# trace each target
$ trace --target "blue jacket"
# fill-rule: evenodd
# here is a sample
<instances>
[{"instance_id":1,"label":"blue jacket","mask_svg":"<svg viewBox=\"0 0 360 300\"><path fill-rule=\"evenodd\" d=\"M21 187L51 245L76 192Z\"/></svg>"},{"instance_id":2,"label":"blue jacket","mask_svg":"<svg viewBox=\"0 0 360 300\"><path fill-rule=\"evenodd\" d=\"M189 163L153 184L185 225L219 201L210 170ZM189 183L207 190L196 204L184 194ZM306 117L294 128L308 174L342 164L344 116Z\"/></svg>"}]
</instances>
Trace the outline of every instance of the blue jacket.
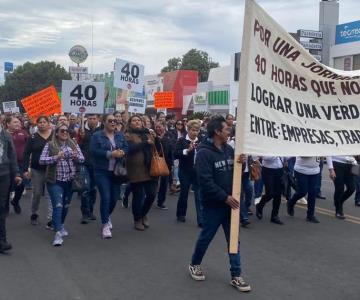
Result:
<instances>
[{"instance_id":1,"label":"blue jacket","mask_svg":"<svg viewBox=\"0 0 360 300\"><path fill-rule=\"evenodd\" d=\"M196 157L195 167L202 197L203 206L215 207L228 205L225 202L228 196L232 194L232 193L234 158L234 151L232 147L224 143L222 150L218 149L213 143L210 138L198 145Z\"/></svg>"},{"instance_id":2,"label":"blue jacket","mask_svg":"<svg viewBox=\"0 0 360 300\"><path fill-rule=\"evenodd\" d=\"M112 149L110 141L105 134L103 130L101 130L94 133L91 138L90 147L90 152L93 157L93 165L94 169L107 170L109 169L109 157L111 152L117 149L123 150L127 155L128 151L128 145L123 134L119 132L115 132L114 138L116 146L116 149Z\"/></svg>"}]
</instances>

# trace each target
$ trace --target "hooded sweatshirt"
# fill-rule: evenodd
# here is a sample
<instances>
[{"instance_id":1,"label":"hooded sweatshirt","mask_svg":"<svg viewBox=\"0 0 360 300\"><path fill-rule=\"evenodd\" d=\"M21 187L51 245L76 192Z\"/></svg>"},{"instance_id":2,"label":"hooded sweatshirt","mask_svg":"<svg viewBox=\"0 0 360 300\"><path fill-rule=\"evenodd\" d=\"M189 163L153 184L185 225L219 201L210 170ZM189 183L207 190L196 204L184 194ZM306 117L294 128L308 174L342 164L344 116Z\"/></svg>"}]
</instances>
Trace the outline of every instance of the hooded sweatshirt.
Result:
<instances>
[{"instance_id":1,"label":"hooded sweatshirt","mask_svg":"<svg viewBox=\"0 0 360 300\"><path fill-rule=\"evenodd\" d=\"M228 196L232 194L232 193L234 158L234 151L231 146L224 144L221 150L216 147L211 139L209 138L198 146L195 165L202 198L203 205L209 207L228 206L225 202Z\"/></svg>"}]
</instances>

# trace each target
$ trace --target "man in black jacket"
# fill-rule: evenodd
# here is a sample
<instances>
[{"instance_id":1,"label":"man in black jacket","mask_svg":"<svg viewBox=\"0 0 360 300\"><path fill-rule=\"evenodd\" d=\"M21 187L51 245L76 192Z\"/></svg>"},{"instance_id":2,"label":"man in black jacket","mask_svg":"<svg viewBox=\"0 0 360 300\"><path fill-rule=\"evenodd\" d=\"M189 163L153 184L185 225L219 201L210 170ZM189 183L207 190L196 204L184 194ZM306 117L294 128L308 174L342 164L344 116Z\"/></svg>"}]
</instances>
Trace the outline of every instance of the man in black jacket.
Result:
<instances>
[{"instance_id":1,"label":"man in black jacket","mask_svg":"<svg viewBox=\"0 0 360 300\"><path fill-rule=\"evenodd\" d=\"M7 242L6 233L6 219L8 203L8 196L11 182L15 177L15 183L20 184L22 180L19 173L17 162L15 149L10 135L3 129L0 124L0 253L10 250L12 248L11 244Z\"/></svg>"},{"instance_id":2,"label":"man in black jacket","mask_svg":"<svg viewBox=\"0 0 360 300\"><path fill-rule=\"evenodd\" d=\"M230 232L230 225L231 209L235 209L239 208L239 202L231 196L232 192L234 157L234 150L227 143L231 128L226 123L225 118L218 116L212 119L208 125L208 138L198 148L195 166L197 173L203 207L203 227L197 241L196 245L189 268L190 275L195 280L205 280L205 276L200 266L203 258L209 245L221 224L225 234L226 240L229 246ZM239 290L244 292L251 290L250 285L245 282L241 275L240 253L238 249L238 254L229 254L231 268L230 269L232 278L230 284ZM239 161L245 161L245 156L241 155Z\"/></svg>"},{"instance_id":3,"label":"man in black jacket","mask_svg":"<svg viewBox=\"0 0 360 300\"><path fill-rule=\"evenodd\" d=\"M87 117L87 122L85 123L84 128L79 130L79 145L85 159L84 165L86 169L86 176L88 176L89 187L86 191L81 194L81 209L82 215L81 224L87 224L89 220L96 220L96 216L93 214L93 210L96 199L96 190L93 165L92 158L90 152L90 143L92 135L97 131L102 129L99 120L98 115L94 114L88 114Z\"/></svg>"}]
</instances>

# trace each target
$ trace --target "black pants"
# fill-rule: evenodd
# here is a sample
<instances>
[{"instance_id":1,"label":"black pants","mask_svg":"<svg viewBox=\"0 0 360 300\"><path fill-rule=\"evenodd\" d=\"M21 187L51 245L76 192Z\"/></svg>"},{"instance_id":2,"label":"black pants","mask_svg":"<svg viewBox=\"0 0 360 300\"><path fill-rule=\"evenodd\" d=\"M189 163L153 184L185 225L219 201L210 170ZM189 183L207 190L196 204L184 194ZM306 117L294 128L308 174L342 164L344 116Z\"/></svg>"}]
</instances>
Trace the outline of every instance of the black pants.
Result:
<instances>
[{"instance_id":1,"label":"black pants","mask_svg":"<svg viewBox=\"0 0 360 300\"><path fill-rule=\"evenodd\" d=\"M133 194L132 210L134 219L134 221L139 221L142 217L146 216L150 209L154 201L156 196L157 186L157 181L150 180L148 181L131 183L131 187ZM144 196L145 193L145 198Z\"/></svg>"},{"instance_id":2,"label":"black pants","mask_svg":"<svg viewBox=\"0 0 360 300\"><path fill-rule=\"evenodd\" d=\"M351 172L352 165L350 164L335 162L333 162L334 169L336 176L334 183L335 187L334 198L334 205L337 213L343 213L343 203L354 193L355 189L355 180L354 176ZM346 190L343 188L346 187Z\"/></svg>"},{"instance_id":3,"label":"black pants","mask_svg":"<svg viewBox=\"0 0 360 300\"><path fill-rule=\"evenodd\" d=\"M6 241L6 226L5 224L6 220L7 210L9 198L8 198L11 182L11 180L9 175L4 175L6 176L0 176L0 241Z\"/></svg>"},{"instance_id":4,"label":"black pants","mask_svg":"<svg viewBox=\"0 0 360 300\"><path fill-rule=\"evenodd\" d=\"M265 193L262 197L258 205L262 210L265 204L273 199L273 206L271 216L271 218L278 216L281 200L282 185L281 180L283 173L283 169L281 168L277 169L273 169L264 167L262 167L262 179L264 183L265 187Z\"/></svg>"}]
</instances>

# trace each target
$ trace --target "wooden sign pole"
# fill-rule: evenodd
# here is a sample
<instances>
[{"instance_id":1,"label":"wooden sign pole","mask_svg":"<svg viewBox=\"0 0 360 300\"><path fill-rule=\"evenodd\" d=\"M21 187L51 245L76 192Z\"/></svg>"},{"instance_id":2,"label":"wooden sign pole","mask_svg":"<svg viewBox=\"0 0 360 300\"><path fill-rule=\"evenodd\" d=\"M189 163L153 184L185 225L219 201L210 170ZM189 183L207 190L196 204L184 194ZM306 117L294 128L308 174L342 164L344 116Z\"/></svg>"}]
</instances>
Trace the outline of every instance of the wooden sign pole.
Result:
<instances>
[{"instance_id":1,"label":"wooden sign pole","mask_svg":"<svg viewBox=\"0 0 360 300\"><path fill-rule=\"evenodd\" d=\"M229 254L235 254L238 252L240 221L240 210L241 212L240 203L241 190L242 180L242 163L237 162L237 157L235 157L234 162L233 184L232 193L232 197L236 199L239 203L239 209L232 209L231 214L230 238L229 247Z\"/></svg>"}]
</instances>

